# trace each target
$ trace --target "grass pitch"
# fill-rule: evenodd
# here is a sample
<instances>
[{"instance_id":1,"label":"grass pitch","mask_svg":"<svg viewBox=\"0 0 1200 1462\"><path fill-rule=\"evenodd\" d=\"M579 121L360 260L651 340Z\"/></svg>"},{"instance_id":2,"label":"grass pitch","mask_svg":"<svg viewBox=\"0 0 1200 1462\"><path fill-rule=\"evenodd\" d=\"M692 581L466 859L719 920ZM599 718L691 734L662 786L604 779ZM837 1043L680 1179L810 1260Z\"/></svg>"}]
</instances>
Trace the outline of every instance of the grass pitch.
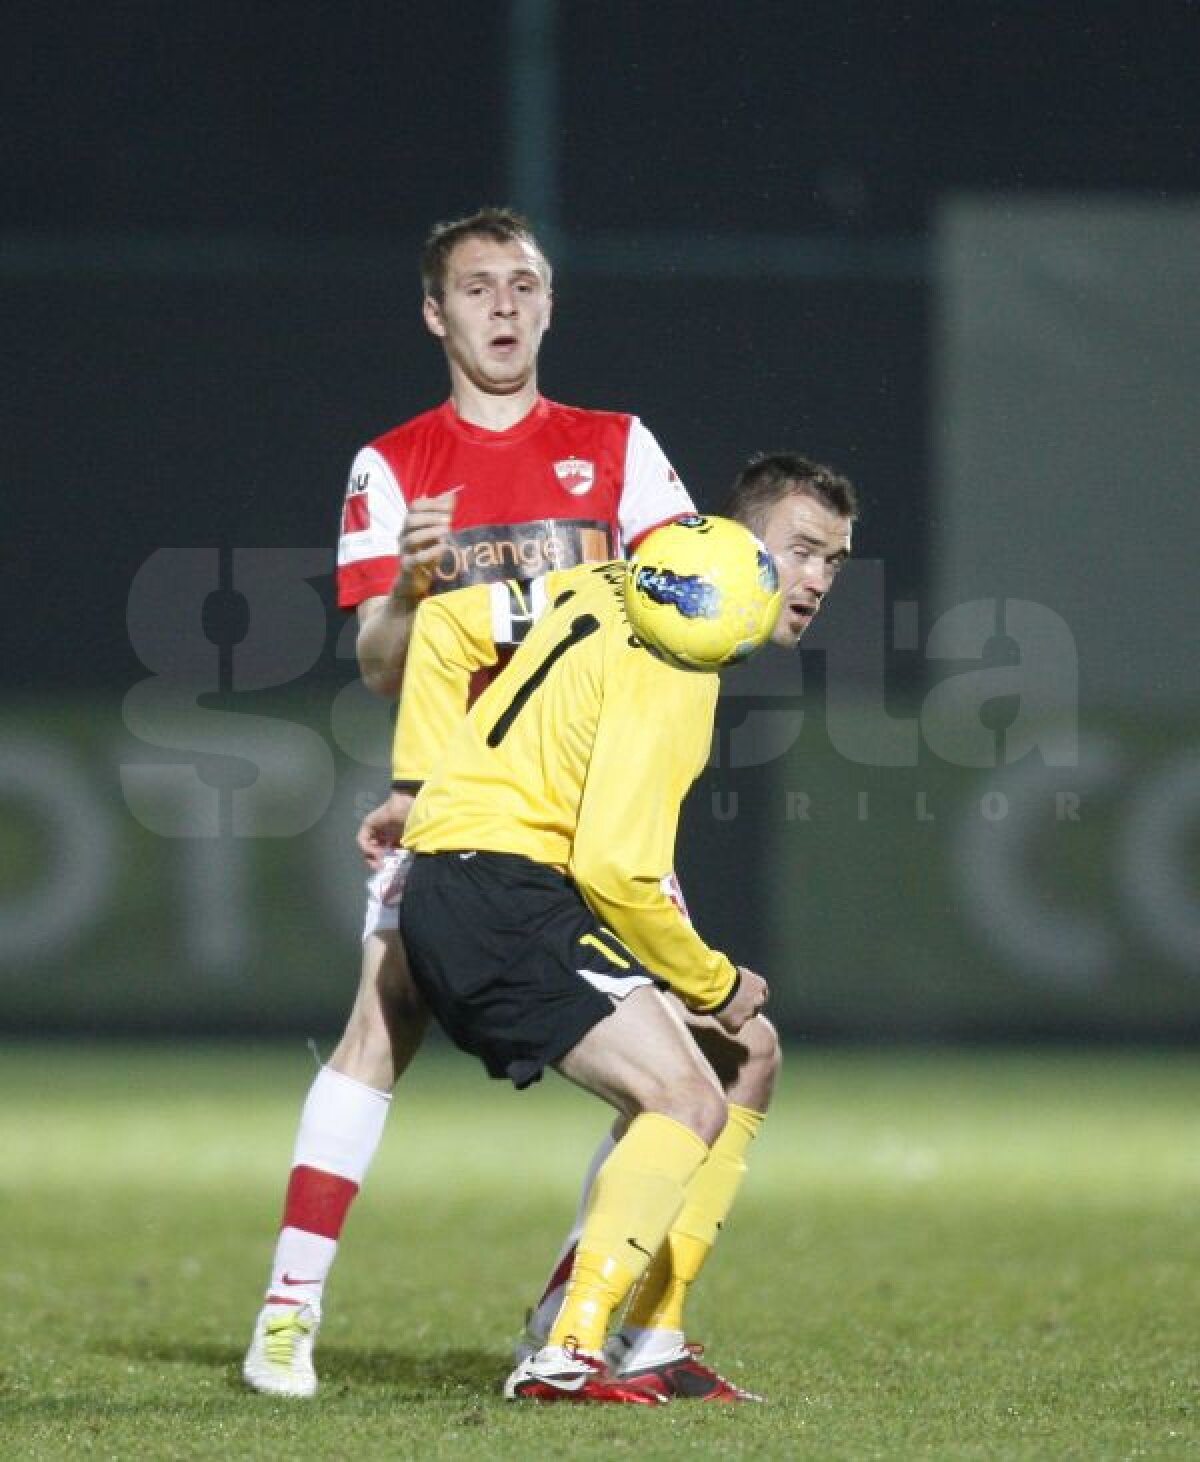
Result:
<instances>
[{"instance_id":1,"label":"grass pitch","mask_svg":"<svg viewBox=\"0 0 1200 1462\"><path fill-rule=\"evenodd\" d=\"M1196 1456L1200 1253L1200 1064L1191 1055L868 1054L791 1050L779 1099L758 1143L744 1195L692 1302L692 1326L721 1370L771 1396L767 1407L522 1407L500 1400L510 1338L542 1278L574 1203L576 1183L605 1120L599 1105L555 1080L521 1096L488 1081L469 1060L443 1050L426 1053L400 1088L384 1148L350 1220L316 1357L323 1387L314 1403L273 1401L241 1391L237 1373L265 1276L299 1104L314 1067L305 1050L53 1048L0 1048L0 1458L609 1458L1111 1458Z\"/></svg>"}]
</instances>

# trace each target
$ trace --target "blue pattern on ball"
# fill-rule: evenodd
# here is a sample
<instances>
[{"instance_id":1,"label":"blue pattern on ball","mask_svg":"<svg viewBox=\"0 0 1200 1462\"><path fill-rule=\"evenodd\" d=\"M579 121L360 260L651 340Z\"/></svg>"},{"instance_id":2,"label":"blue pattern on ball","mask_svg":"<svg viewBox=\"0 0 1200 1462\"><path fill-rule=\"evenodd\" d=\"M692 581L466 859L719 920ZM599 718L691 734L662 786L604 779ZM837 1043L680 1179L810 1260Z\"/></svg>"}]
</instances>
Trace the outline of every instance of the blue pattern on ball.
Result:
<instances>
[{"instance_id":1,"label":"blue pattern on ball","mask_svg":"<svg viewBox=\"0 0 1200 1462\"><path fill-rule=\"evenodd\" d=\"M697 575L678 575L669 570L641 567L636 570L636 587L655 603L673 606L687 619L715 619L721 612L721 592L713 583Z\"/></svg>"},{"instance_id":2,"label":"blue pattern on ball","mask_svg":"<svg viewBox=\"0 0 1200 1462\"><path fill-rule=\"evenodd\" d=\"M774 592L779 586L779 574L774 558L764 549L760 548L757 552L757 560L759 579L760 584L770 592Z\"/></svg>"}]
</instances>

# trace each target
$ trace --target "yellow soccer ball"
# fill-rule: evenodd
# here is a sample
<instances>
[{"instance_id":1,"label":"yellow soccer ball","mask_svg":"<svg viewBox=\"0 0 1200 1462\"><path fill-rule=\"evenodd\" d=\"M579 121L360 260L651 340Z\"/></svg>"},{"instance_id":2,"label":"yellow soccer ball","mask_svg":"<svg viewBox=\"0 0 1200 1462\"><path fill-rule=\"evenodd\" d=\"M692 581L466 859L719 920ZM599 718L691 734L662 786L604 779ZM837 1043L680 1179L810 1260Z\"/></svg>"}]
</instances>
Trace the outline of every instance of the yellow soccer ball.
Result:
<instances>
[{"instance_id":1,"label":"yellow soccer ball","mask_svg":"<svg viewBox=\"0 0 1200 1462\"><path fill-rule=\"evenodd\" d=\"M644 539L626 565L624 598L628 619L638 639L652 652L681 670L714 671L748 658L770 638L782 604L777 565L762 543L745 526L724 517L692 514L655 530Z\"/></svg>"}]
</instances>

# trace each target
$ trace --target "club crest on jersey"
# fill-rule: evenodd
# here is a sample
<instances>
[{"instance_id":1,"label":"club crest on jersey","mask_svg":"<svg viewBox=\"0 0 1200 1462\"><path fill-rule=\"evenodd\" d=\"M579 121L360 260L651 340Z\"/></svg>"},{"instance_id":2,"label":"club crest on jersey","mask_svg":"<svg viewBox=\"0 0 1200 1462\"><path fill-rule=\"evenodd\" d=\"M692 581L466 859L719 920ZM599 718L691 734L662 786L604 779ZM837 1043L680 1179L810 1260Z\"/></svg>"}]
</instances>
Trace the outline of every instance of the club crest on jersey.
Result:
<instances>
[{"instance_id":1,"label":"club crest on jersey","mask_svg":"<svg viewBox=\"0 0 1200 1462\"><path fill-rule=\"evenodd\" d=\"M594 485L595 477L595 464L590 460L572 457L554 462L554 470L560 484L565 490L573 495L581 496L589 492Z\"/></svg>"}]
</instances>

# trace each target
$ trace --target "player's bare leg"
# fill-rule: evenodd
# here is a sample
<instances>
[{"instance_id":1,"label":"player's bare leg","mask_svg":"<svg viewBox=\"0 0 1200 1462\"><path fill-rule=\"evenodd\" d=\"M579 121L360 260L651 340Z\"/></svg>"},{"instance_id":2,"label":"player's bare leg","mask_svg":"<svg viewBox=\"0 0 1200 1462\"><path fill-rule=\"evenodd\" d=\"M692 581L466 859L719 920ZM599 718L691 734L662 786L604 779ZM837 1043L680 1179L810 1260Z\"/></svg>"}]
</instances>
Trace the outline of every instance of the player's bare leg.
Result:
<instances>
[{"instance_id":1,"label":"player's bare leg","mask_svg":"<svg viewBox=\"0 0 1200 1462\"><path fill-rule=\"evenodd\" d=\"M627 1132L597 1174L565 1299L545 1346L513 1372L504 1390L508 1398L630 1400L641 1396L605 1393L601 1357L610 1319L661 1244L684 1198L687 1185L725 1125L725 1098L678 1015L657 991L644 986L623 999L611 1016L595 1025L557 1066L563 1076L608 1101L629 1123Z\"/></svg>"},{"instance_id":2,"label":"player's bare leg","mask_svg":"<svg viewBox=\"0 0 1200 1462\"><path fill-rule=\"evenodd\" d=\"M702 1347L688 1341L684 1317L685 1302L714 1246L745 1178L747 1153L762 1124L780 1064L780 1046L773 1026L760 1015L733 1038L709 1018L689 1018L693 1036L725 1087L728 1103L729 1120L707 1159L688 1185L685 1201L664 1242L633 1293L622 1327L609 1344L609 1359L623 1377L656 1383L669 1398L730 1402L761 1400L757 1395L729 1382L699 1359Z\"/></svg>"},{"instance_id":3,"label":"player's bare leg","mask_svg":"<svg viewBox=\"0 0 1200 1462\"><path fill-rule=\"evenodd\" d=\"M697 1361L684 1332L683 1309L686 1298L709 1253L744 1178L746 1153L768 1107L781 1060L779 1040L770 1022L760 1015L732 1036L713 1018L693 1015L670 996L725 1090L732 1117L704 1168L696 1176L692 1207L686 1206L637 1288L621 1331L610 1340L608 1353L613 1364L631 1372L656 1363L671 1367L673 1385L686 1386L689 1397L728 1400L749 1398ZM621 1118L601 1144L585 1181L576 1218L540 1300L531 1313L515 1354L520 1361L542 1342L560 1308L598 1159L606 1154L625 1126Z\"/></svg>"},{"instance_id":4,"label":"player's bare leg","mask_svg":"<svg viewBox=\"0 0 1200 1462\"><path fill-rule=\"evenodd\" d=\"M342 1037L327 1062L328 1067L367 1086L389 1094L421 1046L429 1021L429 1012L414 982L396 929L378 931L365 937L359 989Z\"/></svg>"},{"instance_id":5,"label":"player's bare leg","mask_svg":"<svg viewBox=\"0 0 1200 1462\"><path fill-rule=\"evenodd\" d=\"M665 997L677 1009L718 1077L731 1104L761 1115L766 1113L781 1060L779 1041L772 1025L762 1016L755 1017L737 1035L728 1034L713 1017L696 1015L686 1009L672 994ZM602 1140L591 1160L581 1190L576 1213L539 1300L527 1315L526 1328L513 1350L518 1362L543 1343L561 1304L595 1173L623 1132L626 1124L620 1117Z\"/></svg>"}]
</instances>

